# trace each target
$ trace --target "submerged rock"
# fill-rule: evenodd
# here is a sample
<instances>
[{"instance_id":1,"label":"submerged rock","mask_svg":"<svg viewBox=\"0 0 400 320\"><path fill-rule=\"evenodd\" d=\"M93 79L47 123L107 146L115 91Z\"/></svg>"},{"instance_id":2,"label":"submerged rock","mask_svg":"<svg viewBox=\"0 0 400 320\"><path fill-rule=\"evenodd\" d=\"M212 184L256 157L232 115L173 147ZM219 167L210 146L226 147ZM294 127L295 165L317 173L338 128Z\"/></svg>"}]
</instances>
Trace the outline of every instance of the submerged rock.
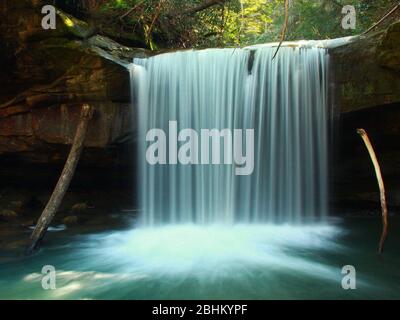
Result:
<instances>
[{"instance_id":1,"label":"submerged rock","mask_svg":"<svg viewBox=\"0 0 400 320\"><path fill-rule=\"evenodd\" d=\"M70 208L71 213L78 214L84 213L88 211L90 209L95 208L92 206L90 206L86 203L78 203L74 205Z\"/></svg>"},{"instance_id":2,"label":"submerged rock","mask_svg":"<svg viewBox=\"0 0 400 320\"><path fill-rule=\"evenodd\" d=\"M69 225L73 225L78 224L79 220L78 216L69 216L65 217L62 221L62 223L68 226Z\"/></svg>"},{"instance_id":3,"label":"submerged rock","mask_svg":"<svg viewBox=\"0 0 400 320\"><path fill-rule=\"evenodd\" d=\"M6 220L13 219L18 217L18 215L15 211L6 209L1 211L0 212L0 219L2 218Z\"/></svg>"}]
</instances>

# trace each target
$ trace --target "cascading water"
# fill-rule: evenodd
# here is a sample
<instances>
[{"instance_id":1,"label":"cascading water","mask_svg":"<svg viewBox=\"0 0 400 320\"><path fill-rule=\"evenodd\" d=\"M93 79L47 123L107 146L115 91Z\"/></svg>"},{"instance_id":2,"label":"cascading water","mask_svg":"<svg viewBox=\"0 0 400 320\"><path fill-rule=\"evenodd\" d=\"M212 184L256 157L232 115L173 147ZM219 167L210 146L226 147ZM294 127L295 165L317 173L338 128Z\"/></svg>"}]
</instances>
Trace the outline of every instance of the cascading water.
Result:
<instances>
[{"instance_id":1,"label":"cascading water","mask_svg":"<svg viewBox=\"0 0 400 320\"><path fill-rule=\"evenodd\" d=\"M141 145L139 155L141 177L139 182L144 223L150 225L185 223L205 224L216 223L250 223L254 222L297 223L323 218L326 212L327 174L327 131L328 123L327 92L327 76L328 54L322 47L281 47L276 59L272 60L276 47L264 47L241 49L214 49L168 53L149 58L135 60L132 74L139 115L139 129ZM155 128L161 129L168 134L166 141L169 145L169 153L166 158L175 157L184 141L177 144L177 131L190 128L199 133L204 129L230 129L232 133L236 129L254 129L254 169L250 175L235 175L237 165L183 164L152 165L146 162L146 149L149 145L145 138L147 132ZM228 154L232 146L221 137L221 148L228 146ZM240 140L240 146L244 154L247 139L243 136L243 146ZM176 121L177 128L172 130L169 121ZM199 150L196 159L202 156Z\"/></svg>"},{"instance_id":2,"label":"cascading water","mask_svg":"<svg viewBox=\"0 0 400 320\"><path fill-rule=\"evenodd\" d=\"M136 97L134 114L139 115L140 147L138 154L141 168L138 184L142 205L143 224L126 230L109 230L100 233L70 237L63 233L59 240L52 238L51 249L42 251L23 264L19 257L12 263L8 263L8 253L0 257L7 261L0 269L0 298L91 299L224 299L373 299L378 296L390 299L398 297L400 291L395 279L399 260L394 250L387 252L390 263L383 268L373 255L366 255L371 249L371 242L364 236L376 231L375 221L350 219L346 222L331 219L317 223L305 223L324 217L326 210L328 105L327 100L327 71L328 57L325 49L314 47L315 42L284 44L274 61L275 47L177 52L137 61L132 65L132 84ZM169 134L170 153L164 158L176 163L175 156L188 141L176 142L178 133L189 128L198 133L205 129L234 130L254 129L254 164L248 158L246 174L240 176L237 169L246 168L243 163L185 165L181 164L151 165L145 160L150 144L145 137L151 129L160 129ZM343 265L349 263L349 255L353 265L362 264L363 272L357 275L357 290L343 290L343 282L350 274L343 275ZM43 290L43 266L50 263L57 267L57 290ZM241 132L245 135L227 148L220 146L225 152L222 163L239 149L238 154L248 156L246 131ZM193 148L191 160L201 159L204 150ZM176 121L178 128L173 128L169 133L170 121ZM348 247L349 242L358 245Z\"/></svg>"},{"instance_id":3,"label":"cascading water","mask_svg":"<svg viewBox=\"0 0 400 320\"><path fill-rule=\"evenodd\" d=\"M242 49L219 49L168 53L132 63L132 84L138 109L139 142L140 178L138 182L142 207L142 223L126 231L110 231L78 239L69 252L63 241L58 250L50 250L57 262L57 290L41 290L42 273L37 273L49 260L49 256L42 256L35 267L26 271L21 285L14 292L26 292L25 285L50 298L110 298L161 299L269 299L318 298L349 297L349 291L342 291L342 267L351 252L353 258L358 251L344 250L350 238L339 239L344 232L334 220L321 221L326 212L328 103L327 98L327 73L328 57L325 49L313 47L315 43L284 44L276 58L272 60L276 48L267 46ZM224 140L219 149L224 150L222 163L239 149L238 155L248 155L247 129L254 129L254 168L249 157L246 174L240 175L237 170L246 168L243 163L183 165L175 158L188 142L177 139L182 129L189 129L201 139L202 129L229 129L233 134L232 145L226 149ZM154 129L162 129L169 147L164 160L169 163L152 165L145 156L154 142L146 142L146 135ZM357 285L364 289L350 291L363 295L368 281L357 277ZM202 159L204 148L191 149L193 161ZM242 140L234 140L236 130L243 130ZM358 261L365 261L365 251L358 252ZM371 265L372 274L377 270L374 261ZM369 292L374 297L379 286ZM210 156L216 151L209 145ZM350 239L361 239L361 234ZM358 232L366 233L363 226Z\"/></svg>"}]
</instances>

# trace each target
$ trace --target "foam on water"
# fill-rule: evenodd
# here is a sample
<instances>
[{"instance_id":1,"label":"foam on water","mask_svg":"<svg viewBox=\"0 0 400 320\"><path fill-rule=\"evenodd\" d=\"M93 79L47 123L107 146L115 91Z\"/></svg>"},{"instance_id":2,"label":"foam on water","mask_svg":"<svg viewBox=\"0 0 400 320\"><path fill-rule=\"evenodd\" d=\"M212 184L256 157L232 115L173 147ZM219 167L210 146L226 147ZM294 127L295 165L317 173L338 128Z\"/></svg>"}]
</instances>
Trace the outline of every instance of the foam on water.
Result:
<instances>
[{"instance_id":1,"label":"foam on water","mask_svg":"<svg viewBox=\"0 0 400 320\"><path fill-rule=\"evenodd\" d=\"M92 236L90 240L95 244L91 248L84 251L84 255L103 264L110 264L120 273L132 273L152 276L174 276L178 274L203 278L211 277L230 277L234 274L243 270L262 267L267 271L291 269L301 273L313 274L317 277L328 278L333 276L330 267L318 263L314 263L298 254L307 250L326 250L337 249L334 239L339 234L339 230L334 226L320 225L307 226L273 225L237 225L233 226L217 225L206 226L186 225L177 225L152 228L145 228L124 232Z\"/></svg>"}]
</instances>

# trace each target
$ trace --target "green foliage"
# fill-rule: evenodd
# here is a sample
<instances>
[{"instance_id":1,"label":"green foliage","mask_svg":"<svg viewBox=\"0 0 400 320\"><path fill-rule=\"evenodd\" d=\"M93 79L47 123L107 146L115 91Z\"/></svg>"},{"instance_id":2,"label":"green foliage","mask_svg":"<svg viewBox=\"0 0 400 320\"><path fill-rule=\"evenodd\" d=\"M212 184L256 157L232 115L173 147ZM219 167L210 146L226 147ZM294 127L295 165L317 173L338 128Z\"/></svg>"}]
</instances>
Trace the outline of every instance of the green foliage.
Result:
<instances>
[{"instance_id":1,"label":"green foliage","mask_svg":"<svg viewBox=\"0 0 400 320\"><path fill-rule=\"evenodd\" d=\"M211 0L102 0L95 2L97 7L102 2L101 10L107 17L114 16L110 23L114 23L116 27L135 34L143 39L145 44L151 49L168 48L211 47L234 47L274 41L279 41L284 19L284 8L285 0L226 0L223 4L219 3L197 12L188 14L187 11ZM396 4L398 0L290 0L290 16L286 40L315 39L326 39L352 35L361 33L369 27ZM357 28L353 30L346 30L341 27L343 5L354 5L357 12ZM78 2L84 0L69 0L73 2Z\"/></svg>"},{"instance_id":2,"label":"green foliage","mask_svg":"<svg viewBox=\"0 0 400 320\"><path fill-rule=\"evenodd\" d=\"M288 35L288 39L294 40L299 39L327 39L359 34L367 29L377 20L395 5L397 1L385 0L317 0L313 1L305 0L294 0L290 12L290 22ZM356 8L357 18L356 29L342 29L341 22L343 17L342 8L346 5L352 5Z\"/></svg>"}]
</instances>

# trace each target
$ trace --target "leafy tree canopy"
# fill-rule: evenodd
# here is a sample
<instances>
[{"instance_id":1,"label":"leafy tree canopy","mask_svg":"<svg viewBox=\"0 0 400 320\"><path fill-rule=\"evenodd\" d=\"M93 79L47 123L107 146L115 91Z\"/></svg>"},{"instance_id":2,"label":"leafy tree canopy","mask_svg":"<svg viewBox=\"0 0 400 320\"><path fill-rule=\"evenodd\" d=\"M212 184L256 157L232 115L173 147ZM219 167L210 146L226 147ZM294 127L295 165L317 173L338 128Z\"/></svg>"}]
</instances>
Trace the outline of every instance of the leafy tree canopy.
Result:
<instances>
[{"instance_id":1,"label":"leafy tree canopy","mask_svg":"<svg viewBox=\"0 0 400 320\"><path fill-rule=\"evenodd\" d=\"M64 0L60 5L65 9L72 10L92 21L107 35L113 34L119 36L122 40L129 39L137 44L152 49L201 47L234 47L275 41L279 41L285 15L285 0L95 0ZM399 2L395 0L289 0L289 15L288 28L286 35L286 40L315 39L327 39L359 34L364 31ZM341 22L343 18L342 9L346 5L352 5L356 8L357 18L356 29L342 29Z\"/></svg>"}]
</instances>

